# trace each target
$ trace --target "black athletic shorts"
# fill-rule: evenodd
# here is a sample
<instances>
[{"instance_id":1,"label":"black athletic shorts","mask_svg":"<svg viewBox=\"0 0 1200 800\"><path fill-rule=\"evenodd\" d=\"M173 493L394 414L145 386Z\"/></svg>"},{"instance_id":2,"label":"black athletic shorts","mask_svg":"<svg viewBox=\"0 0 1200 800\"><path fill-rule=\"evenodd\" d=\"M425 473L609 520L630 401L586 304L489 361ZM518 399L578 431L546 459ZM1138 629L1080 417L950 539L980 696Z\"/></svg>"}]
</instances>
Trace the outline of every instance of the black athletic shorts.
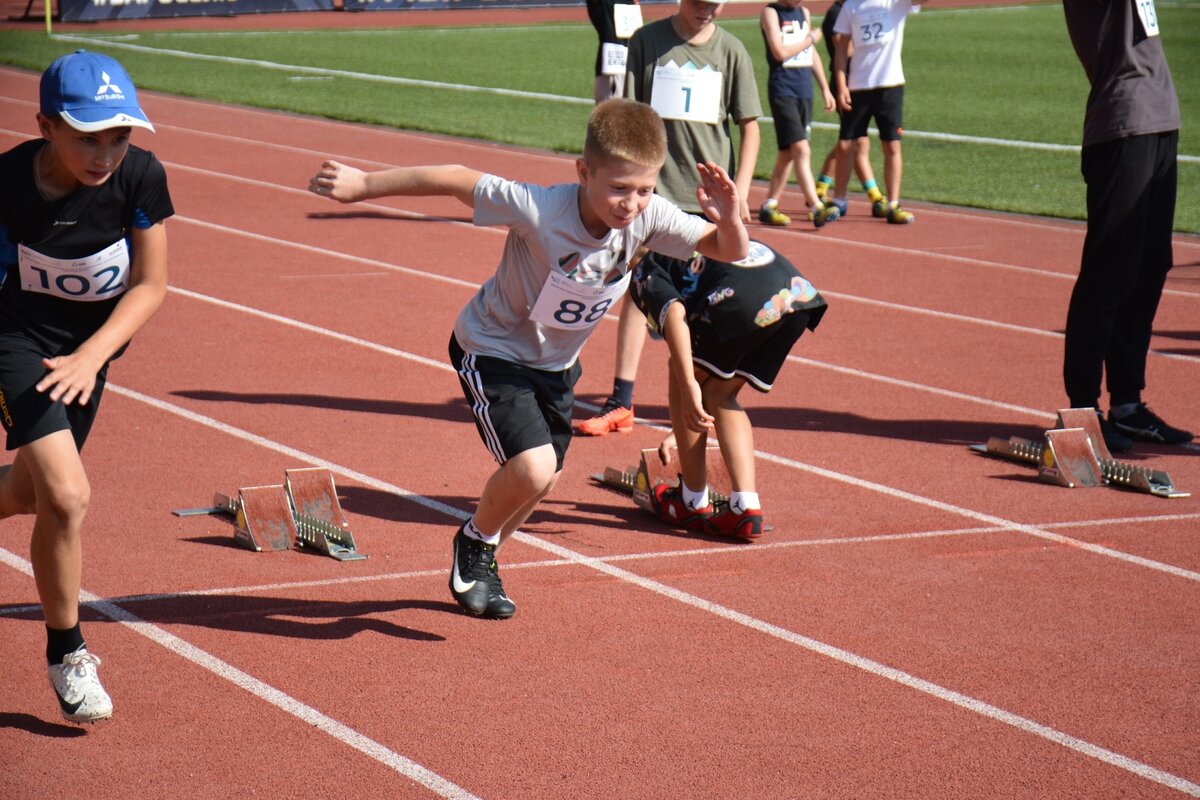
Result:
<instances>
[{"instance_id":1,"label":"black athletic shorts","mask_svg":"<svg viewBox=\"0 0 1200 800\"><path fill-rule=\"evenodd\" d=\"M736 375L745 378L749 384L762 393L769 392L790 351L806 329L809 322L809 311L797 311L783 315L779 322L723 342L714 326L694 326L692 334L693 364L718 378L729 379Z\"/></svg>"},{"instance_id":2,"label":"black athletic shorts","mask_svg":"<svg viewBox=\"0 0 1200 800\"><path fill-rule=\"evenodd\" d=\"M504 359L466 354L452 334L449 344L450 359L459 377L464 394L471 408L480 438L500 465L522 452L546 444L554 445L557 469L561 471L572 436L572 409L574 401L574 387L583 373L579 361L565 371L543 371Z\"/></svg>"},{"instance_id":3,"label":"black athletic shorts","mask_svg":"<svg viewBox=\"0 0 1200 800\"><path fill-rule=\"evenodd\" d=\"M902 139L902 120L904 85L892 87L857 91L851 91L851 111L842 113L839 138L843 140L855 139L868 135L869 122L873 116L882 141L893 141Z\"/></svg>"},{"instance_id":4,"label":"black athletic shorts","mask_svg":"<svg viewBox=\"0 0 1200 800\"><path fill-rule=\"evenodd\" d=\"M774 121L778 150L788 150L794 142L809 140L811 135L812 111L813 102L811 98L803 99L792 97L770 97L769 103Z\"/></svg>"},{"instance_id":5,"label":"black athletic shorts","mask_svg":"<svg viewBox=\"0 0 1200 800\"><path fill-rule=\"evenodd\" d=\"M6 449L14 450L58 431L70 429L78 450L82 450L95 418L106 381L107 365L99 371L90 399L86 405L72 404L68 406L59 401L50 401L48 392L37 392L36 385L48 372L41 359L60 355L47 352L24 334L17 332L0 333L0 422L7 433Z\"/></svg>"}]
</instances>

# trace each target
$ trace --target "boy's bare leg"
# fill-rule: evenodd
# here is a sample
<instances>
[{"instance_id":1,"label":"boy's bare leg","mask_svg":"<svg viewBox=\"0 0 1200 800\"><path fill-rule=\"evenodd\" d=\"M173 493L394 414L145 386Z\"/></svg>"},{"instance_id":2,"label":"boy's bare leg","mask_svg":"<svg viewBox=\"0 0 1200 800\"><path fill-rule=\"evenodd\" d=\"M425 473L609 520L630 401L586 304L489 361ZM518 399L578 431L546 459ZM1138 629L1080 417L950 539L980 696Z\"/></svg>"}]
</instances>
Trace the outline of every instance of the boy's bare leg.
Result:
<instances>
[{"instance_id":1,"label":"boy's bare leg","mask_svg":"<svg viewBox=\"0 0 1200 800\"><path fill-rule=\"evenodd\" d=\"M492 474L485 485L474 515L476 528L488 534L500 532L502 542L526 521L538 503L551 491L559 476L553 445L545 444L522 452L509 459Z\"/></svg>"},{"instance_id":2,"label":"boy's bare leg","mask_svg":"<svg viewBox=\"0 0 1200 800\"><path fill-rule=\"evenodd\" d=\"M853 159L852 152L854 145L854 140L838 140L837 151L835 181L831 191L832 196L844 201L848 195L851 168Z\"/></svg>"},{"instance_id":3,"label":"boy's bare leg","mask_svg":"<svg viewBox=\"0 0 1200 800\"><path fill-rule=\"evenodd\" d=\"M32 514L36 511L33 479L21 451L19 449L12 464L0 466L0 519L20 514Z\"/></svg>"},{"instance_id":4,"label":"boy's bare leg","mask_svg":"<svg viewBox=\"0 0 1200 800\"><path fill-rule=\"evenodd\" d=\"M789 155L794 165L798 184L809 208L817 208L820 204L816 191L815 183L811 169L811 148L808 140L801 140L790 144Z\"/></svg>"},{"instance_id":5,"label":"boy's bare leg","mask_svg":"<svg viewBox=\"0 0 1200 800\"><path fill-rule=\"evenodd\" d=\"M57 629L70 629L78 623L78 604L82 570L82 525L90 499L90 486L70 430L62 430L46 436L21 448L21 455L34 491L36 512L30 550L35 580L47 627ZM20 475L10 470L7 476L20 480Z\"/></svg>"},{"instance_id":6,"label":"boy's bare leg","mask_svg":"<svg viewBox=\"0 0 1200 800\"><path fill-rule=\"evenodd\" d=\"M646 321L627 292L619 314L619 323L614 378L630 381L636 380L641 355L647 335Z\"/></svg>"},{"instance_id":7,"label":"boy's bare leg","mask_svg":"<svg viewBox=\"0 0 1200 800\"><path fill-rule=\"evenodd\" d=\"M679 460L682 480L687 487L693 491L702 491L707 484L706 461L707 434L691 430L683 421L686 417L684 404L688 400L678 384L672 369L669 380L669 407ZM697 374L697 379L702 385L706 376L702 374Z\"/></svg>"},{"instance_id":8,"label":"boy's bare leg","mask_svg":"<svg viewBox=\"0 0 1200 800\"><path fill-rule=\"evenodd\" d=\"M884 174L888 202L899 202L902 170L903 166L901 150L901 141L897 140L885 141L881 143L884 159Z\"/></svg>"},{"instance_id":9,"label":"boy's bare leg","mask_svg":"<svg viewBox=\"0 0 1200 800\"><path fill-rule=\"evenodd\" d=\"M870 138L865 136L857 138L854 142L855 170L860 181L864 185L875 178L872 165L870 159Z\"/></svg>"},{"instance_id":10,"label":"boy's bare leg","mask_svg":"<svg viewBox=\"0 0 1200 800\"><path fill-rule=\"evenodd\" d=\"M729 472L733 491L756 492L753 431L748 416L736 397L746 381L738 376L727 380L710 377L701 383L705 408L714 416L718 441L724 461Z\"/></svg>"},{"instance_id":11,"label":"boy's bare leg","mask_svg":"<svg viewBox=\"0 0 1200 800\"><path fill-rule=\"evenodd\" d=\"M777 158L770 179L766 197L767 201L778 201L784 190L789 179L793 164L793 156L789 150L777 151Z\"/></svg>"}]
</instances>

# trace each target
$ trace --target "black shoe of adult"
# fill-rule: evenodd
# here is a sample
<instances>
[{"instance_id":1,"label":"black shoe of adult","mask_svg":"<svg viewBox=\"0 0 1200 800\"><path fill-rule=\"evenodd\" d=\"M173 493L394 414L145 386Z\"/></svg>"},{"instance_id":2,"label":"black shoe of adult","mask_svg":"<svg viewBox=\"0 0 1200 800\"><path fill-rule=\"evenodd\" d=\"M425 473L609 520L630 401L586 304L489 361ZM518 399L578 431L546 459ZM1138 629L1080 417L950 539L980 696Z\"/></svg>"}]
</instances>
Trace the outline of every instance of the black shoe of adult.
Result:
<instances>
[{"instance_id":1,"label":"black shoe of adult","mask_svg":"<svg viewBox=\"0 0 1200 800\"><path fill-rule=\"evenodd\" d=\"M453 542L453 560L449 583L450 590L456 601L468 612L475 615L482 615L488 609L492 570L494 563L495 546L467 536L463 525L456 533Z\"/></svg>"},{"instance_id":2,"label":"black shoe of adult","mask_svg":"<svg viewBox=\"0 0 1200 800\"><path fill-rule=\"evenodd\" d=\"M1170 426L1143 403L1139 403L1137 407L1132 413L1122 416L1114 416L1110 409L1109 420L1113 426L1127 436L1152 442L1175 445L1188 443L1194 439L1194 433Z\"/></svg>"},{"instance_id":3,"label":"black shoe of adult","mask_svg":"<svg viewBox=\"0 0 1200 800\"><path fill-rule=\"evenodd\" d=\"M1133 441L1110 422L1098 410L1097 415L1102 436L1107 447L1112 454L1121 454L1129 452L1133 446Z\"/></svg>"}]
</instances>

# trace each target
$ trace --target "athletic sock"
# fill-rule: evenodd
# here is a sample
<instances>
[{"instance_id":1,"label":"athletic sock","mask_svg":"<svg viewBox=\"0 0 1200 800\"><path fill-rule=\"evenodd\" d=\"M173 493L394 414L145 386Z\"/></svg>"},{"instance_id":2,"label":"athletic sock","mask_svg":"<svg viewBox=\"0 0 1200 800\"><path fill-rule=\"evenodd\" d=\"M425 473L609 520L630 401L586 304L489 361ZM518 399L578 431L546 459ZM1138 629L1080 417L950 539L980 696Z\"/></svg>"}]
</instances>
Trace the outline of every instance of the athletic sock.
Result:
<instances>
[{"instance_id":1,"label":"athletic sock","mask_svg":"<svg viewBox=\"0 0 1200 800\"><path fill-rule=\"evenodd\" d=\"M693 510L709 506L709 491L707 483L702 490L698 492L691 490L681 479L682 498L686 507Z\"/></svg>"},{"instance_id":2,"label":"athletic sock","mask_svg":"<svg viewBox=\"0 0 1200 800\"><path fill-rule=\"evenodd\" d=\"M877 202L884 199L881 191L877 187L877 182L873 179L863 182L863 187L872 203Z\"/></svg>"},{"instance_id":3,"label":"athletic sock","mask_svg":"<svg viewBox=\"0 0 1200 800\"><path fill-rule=\"evenodd\" d=\"M46 627L47 639L46 655L49 665L60 665L64 657L75 651L85 644L78 621L73 627L65 630Z\"/></svg>"},{"instance_id":4,"label":"athletic sock","mask_svg":"<svg viewBox=\"0 0 1200 800\"><path fill-rule=\"evenodd\" d=\"M777 200L773 199L768 199L763 203L762 208L766 210L772 210L777 208Z\"/></svg>"},{"instance_id":5,"label":"athletic sock","mask_svg":"<svg viewBox=\"0 0 1200 800\"><path fill-rule=\"evenodd\" d=\"M500 540L500 533L491 534L487 534L483 532L476 526L473 517L464 525L464 533L467 537L495 546L499 544Z\"/></svg>"},{"instance_id":6,"label":"athletic sock","mask_svg":"<svg viewBox=\"0 0 1200 800\"><path fill-rule=\"evenodd\" d=\"M815 183L822 184L828 187L832 185L834 181L833 177L826 174L821 174Z\"/></svg>"},{"instance_id":7,"label":"athletic sock","mask_svg":"<svg viewBox=\"0 0 1200 800\"><path fill-rule=\"evenodd\" d=\"M732 512L740 514L747 510L760 510L761 506L758 492L735 491L731 493L729 504Z\"/></svg>"},{"instance_id":8,"label":"athletic sock","mask_svg":"<svg viewBox=\"0 0 1200 800\"><path fill-rule=\"evenodd\" d=\"M612 392L605 404L605 411L618 407L627 408L632 408L632 397L634 386L634 381L617 378L614 381Z\"/></svg>"}]
</instances>

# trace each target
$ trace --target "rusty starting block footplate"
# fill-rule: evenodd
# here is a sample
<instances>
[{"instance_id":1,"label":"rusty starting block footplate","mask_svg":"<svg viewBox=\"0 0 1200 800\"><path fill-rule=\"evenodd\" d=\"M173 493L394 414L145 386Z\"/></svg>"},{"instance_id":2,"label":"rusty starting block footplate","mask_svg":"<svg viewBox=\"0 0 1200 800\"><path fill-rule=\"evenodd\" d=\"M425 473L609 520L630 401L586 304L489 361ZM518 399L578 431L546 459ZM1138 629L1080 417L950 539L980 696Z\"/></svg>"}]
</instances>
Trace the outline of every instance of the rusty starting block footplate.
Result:
<instances>
[{"instance_id":1,"label":"rusty starting block footplate","mask_svg":"<svg viewBox=\"0 0 1200 800\"><path fill-rule=\"evenodd\" d=\"M332 474L325 467L285 470L285 482L281 484L240 488L236 499L218 492L211 507L174 510L175 516L221 515L234 524L234 540L240 545L256 552L290 550L303 545L341 561L366 559L366 555L359 553L347 520L338 500Z\"/></svg>"},{"instance_id":2,"label":"rusty starting block footplate","mask_svg":"<svg viewBox=\"0 0 1200 800\"><path fill-rule=\"evenodd\" d=\"M1040 478L1045 481L1070 488L1085 488L1107 485L1169 498L1190 497L1190 493L1177 490L1166 472L1115 460L1104 442L1095 408L1059 410L1057 428L1046 431L1044 442L1036 442L1018 437L991 437L987 443L971 445L972 451L1037 466Z\"/></svg>"}]
</instances>

